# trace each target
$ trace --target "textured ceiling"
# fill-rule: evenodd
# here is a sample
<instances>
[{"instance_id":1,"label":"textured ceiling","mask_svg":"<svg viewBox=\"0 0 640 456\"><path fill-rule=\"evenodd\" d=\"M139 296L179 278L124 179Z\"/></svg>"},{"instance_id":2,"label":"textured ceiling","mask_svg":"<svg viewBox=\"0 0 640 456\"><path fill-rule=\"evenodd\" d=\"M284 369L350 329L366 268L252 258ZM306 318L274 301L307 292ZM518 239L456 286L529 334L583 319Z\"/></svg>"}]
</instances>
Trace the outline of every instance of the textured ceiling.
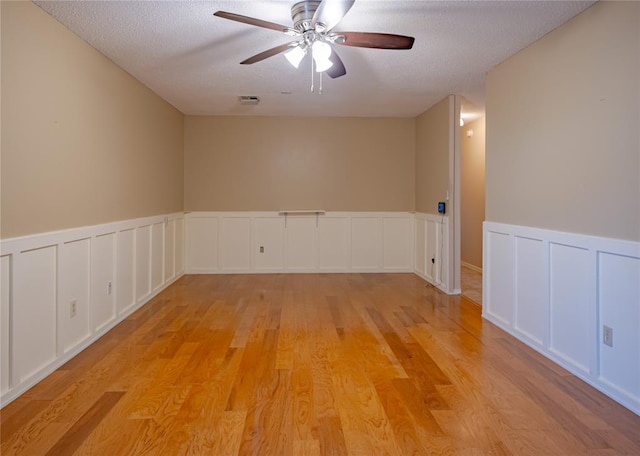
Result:
<instances>
[{"instance_id":1,"label":"textured ceiling","mask_svg":"<svg viewBox=\"0 0 640 456\"><path fill-rule=\"evenodd\" d=\"M290 8L294 1L36 1L38 5L133 76L185 114L210 115L358 116L415 117L450 93L460 94L481 110L484 105L484 77L488 70L588 7L593 1L430 1L358 0L335 30L382 32L414 36L416 40L412 50L383 50L335 46L347 69L347 75L334 80L323 77L323 95L310 93L311 73L307 59L298 70L290 66L282 54L251 65L238 65L245 58L292 39L282 33L214 17L214 11L223 10L291 26ZM238 95L257 95L262 99L258 106L239 105Z\"/></svg>"}]
</instances>

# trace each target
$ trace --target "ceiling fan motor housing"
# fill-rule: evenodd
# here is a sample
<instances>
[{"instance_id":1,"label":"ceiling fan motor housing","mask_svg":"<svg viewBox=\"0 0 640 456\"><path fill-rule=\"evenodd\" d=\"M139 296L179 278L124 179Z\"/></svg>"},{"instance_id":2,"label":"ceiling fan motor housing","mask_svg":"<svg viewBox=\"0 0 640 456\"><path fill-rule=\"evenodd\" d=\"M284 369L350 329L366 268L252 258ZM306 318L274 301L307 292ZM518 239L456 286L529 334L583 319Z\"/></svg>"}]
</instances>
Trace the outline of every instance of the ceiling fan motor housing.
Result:
<instances>
[{"instance_id":1,"label":"ceiling fan motor housing","mask_svg":"<svg viewBox=\"0 0 640 456\"><path fill-rule=\"evenodd\" d=\"M311 23L314 15L321 1L311 0L298 2L291 7L291 15L294 26L294 28L302 33L311 29Z\"/></svg>"}]
</instances>

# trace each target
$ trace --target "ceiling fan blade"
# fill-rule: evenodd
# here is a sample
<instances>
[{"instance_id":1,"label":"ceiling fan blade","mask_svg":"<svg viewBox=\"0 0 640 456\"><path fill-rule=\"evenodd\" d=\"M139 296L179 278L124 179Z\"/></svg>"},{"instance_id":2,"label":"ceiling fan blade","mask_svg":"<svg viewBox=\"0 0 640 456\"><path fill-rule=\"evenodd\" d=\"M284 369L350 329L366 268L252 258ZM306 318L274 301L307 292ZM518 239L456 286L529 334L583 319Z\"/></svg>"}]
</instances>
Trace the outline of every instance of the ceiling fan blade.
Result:
<instances>
[{"instance_id":1,"label":"ceiling fan blade","mask_svg":"<svg viewBox=\"0 0 640 456\"><path fill-rule=\"evenodd\" d=\"M286 43L267 50L253 56L244 60L239 64L252 64L286 51L292 47L292 45L297 43L295 40L294 42Z\"/></svg>"},{"instance_id":2,"label":"ceiling fan blade","mask_svg":"<svg viewBox=\"0 0 640 456\"><path fill-rule=\"evenodd\" d=\"M325 73L334 79L345 75L346 71L345 67L342 61L334 49L329 58L329 59L333 64Z\"/></svg>"},{"instance_id":3,"label":"ceiling fan blade","mask_svg":"<svg viewBox=\"0 0 640 456\"><path fill-rule=\"evenodd\" d=\"M344 41L338 40L334 41L339 44L348 46L383 49L411 49L414 43L415 38L407 36L382 33L356 32L336 32L336 35L344 37Z\"/></svg>"},{"instance_id":4,"label":"ceiling fan blade","mask_svg":"<svg viewBox=\"0 0 640 456\"><path fill-rule=\"evenodd\" d=\"M314 30L316 28L316 24L319 23L324 25L324 30L332 30L342 19L351 8L355 2L355 0L323 0L318 7L312 19L311 26Z\"/></svg>"},{"instance_id":5,"label":"ceiling fan blade","mask_svg":"<svg viewBox=\"0 0 640 456\"><path fill-rule=\"evenodd\" d=\"M290 27L259 19L251 17L223 11L218 11L214 13L214 17L215 16L247 24L270 29L277 31L284 32L290 30Z\"/></svg>"}]
</instances>

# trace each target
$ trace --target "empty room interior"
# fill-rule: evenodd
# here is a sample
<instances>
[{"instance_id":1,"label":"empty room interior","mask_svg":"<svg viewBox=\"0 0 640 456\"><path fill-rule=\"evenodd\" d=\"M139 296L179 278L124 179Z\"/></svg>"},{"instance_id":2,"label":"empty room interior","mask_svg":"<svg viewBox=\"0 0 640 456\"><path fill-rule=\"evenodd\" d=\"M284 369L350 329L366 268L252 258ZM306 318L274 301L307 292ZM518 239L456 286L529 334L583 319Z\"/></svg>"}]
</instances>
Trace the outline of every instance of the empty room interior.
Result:
<instances>
[{"instance_id":1,"label":"empty room interior","mask_svg":"<svg viewBox=\"0 0 640 456\"><path fill-rule=\"evenodd\" d=\"M640 1L484 1L272 1L1 1L0 315L0 453L4 455L640 455Z\"/></svg>"}]
</instances>

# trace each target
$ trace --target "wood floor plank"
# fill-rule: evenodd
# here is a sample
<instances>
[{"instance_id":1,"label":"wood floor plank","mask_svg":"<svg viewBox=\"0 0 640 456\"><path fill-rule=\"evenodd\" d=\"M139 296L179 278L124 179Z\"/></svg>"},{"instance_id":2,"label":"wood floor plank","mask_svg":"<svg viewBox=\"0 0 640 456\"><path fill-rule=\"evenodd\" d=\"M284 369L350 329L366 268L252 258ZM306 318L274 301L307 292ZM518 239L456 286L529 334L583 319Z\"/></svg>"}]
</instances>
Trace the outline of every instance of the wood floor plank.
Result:
<instances>
[{"instance_id":1,"label":"wood floor plank","mask_svg":"<svg viewBox=\"0 0 640 456\"><path fill-rule=\"evenodd\" d=\"M276 369L293 369L295 341L295 321L296 309L293 292L291 291L285 293L283 298L282 309L280 313L280 322L278 334L278 340L276 356Z\"/></svg>"},{"instance_id":2,"label":"wood floor plank","mask_svg":"<svg viewBox=\"0 0 640 456\"><path fill-rule=\"evenodd\" d=\"M196 454L201 447L212 447L211 441L221 437L211 436L212 429L217 430L227 404L232 386L236 378L240 363L243 358L244 349L228 348L227 354L221 364L215 376L204 382L193 384L174 420L174 426L167 431L165 440L170 442L164 446L179 449L168 454ZM224 415L227 416L245 416L246 412L242 411L237 415ZM244 428L244 418L238 433Z\"/></svg>"},{"instance_id":3,"label":"wood floor plank","mask_svg":"<svg viewBox=\"0 0 640 456\"><path fill-rule=\"evenodd\" d=\"M173 448L165 447L162 454L169 454L200 455L204 454L236 456L239 452L240 444L246 418L246 412L225 411L212 414L206 421L206 425L198 426L182 443L180 447Z\"/></svg>"},{"instance_id":4,"label":"wood floor plank","mask_svg":"<svg viewBox=\"0 0 640 456\"><path fill-rule=\"evenodd\" d=\"M50 406L52 400L43 400L33 399L23 396L15 400L12 407L7 407L0 412L0 442L7 442L10 436L16 435L16 433L28 423L30 422L45 409Z\"/></svg>"},{"instance_id":5,"label":"wood floor plank","mask_svg":"<svg viewBox=\"0 0 640 456\"><path fill-rule=\"evenodd\" d=\"M310 342L314 348L310 358L310 365L312 380L312 398L313 412L318 425L311 431L320 444L321 454L342 456L347 454L343 431L336 403L337 402L331 367L331 361L334 357L340 340L336 328L326 325L311 334Z\"/></svg>"},{"instance_id":6,"label":"wood floor plank","mask_svg":"<svg viewBox=\"0 0 640 456\"><path fill-rule=\"evenodd\" d=\"M93 430L108 413L124 394L123 392L105 392L88 411L77 420L74 424L50 449L46 454L48 456L57 456L65 454L73 454L76 450Z\"/></svg>"},{"instance_id":7,"label":"wood floor plank","mask_svg":"<svg viewBox=\"0 0 640 456\"><path fill-rule=\"evenodd\" d=\"M411 414L405 405L399 392L388 379L379 378L374 381L377 394L384 409L386 414L389 418L394 434L403 454L410 455L417 455L424 454L427 447L421 440L419 430L416 429L416 423Z\"/></svg>"},{"instance_id":8,"label":"wood floor plank","mask_svg":"<svg viewBox=\"0 0 640 456\"><path fill-rule=\"evenodd\" d=\"M319 442L316 440L295 440L293 447L293 456L321 456L321 452Z\"/></svg>"},{"instance_id":9,"label":"wood floor plank","mask_svg":"<svg viewBox=\"0 0 640 456\"><path fill-rule=\"evenodd\" d=\"M291 454L293 438L293 419L291 387L291 371L275 369L276 337L276 332L272 330L267 330L262 344L263 352L255 372L256 379L254 388L249 393L251 397L243 396L248 391L241 391L236 395L236 399L241 398L236 404L247 404L247 417L240 447L240 454Z\"/></svg>"},{"instance_id":10,"label":"wood floor plank","mask_svg":"<svg viewBox=\"0 0 640 456\"><path fill-rule=\"evenodd\" d=\"M364 301L362 297L351 297L350 302L365 327L369 331L354 331L350 333L350 336L365 338L372 336L378 344L366 343L363 347L380 353L386 358L377 362L376 370L388 365L389 372L388 375L395 377L401 377L405 378L408 376L389 343L369 312L371 303L366 298Z\"/></svg>"},{"instance_id":11,"label":"wood floor plank","mask_svg":"<svg viewBox=\"0 0 640 456\"><path fill-rule=\"evenodd\" d=\"M79 455L272 455L507 456L640 455L640 418L481 318L481 308L467 299L444 294L412 274L185 275L95 343L0 412L0 451L3 456Z\"/></svg>"},{"instance_id":12,"label":"wood floor plank","mask_svg":"<svg viewBox=\"0 0 640 456\"><path fill-rule=\"evenodd\" d=\"M93 455L97 456L110 454L117 455L124 455L135 454L134 449L140 437L144 433L148 420L128 420L121 414L115 410L119 407L116 405L103 421L94 430L76 451L74 454L81 455ZM118 432L113 432L117 425Z\"/></svg>"},{"instance_id":13,"label":"wood floor plank","mask_svg":"<svg viewBox=\"0 0 640 456\"><path fill-rule=\"evenodd\" d=\"M358 349L357 345L353 345L343 342L340 348L342 355L332 364L334 388L345 440L349 453L358 454L401 454L393 433L391 424L377 395L375 388L364 371L357 364L349 361Z\"/></svg>"},{"instance_id":14,"label":"wood floor plank","mask_svg":"<svg viewBox=\"0 0 640 456\"><path fill-rule=\"evenodd\" d=\"M167 399L167 392L172 390L178 378L193 354L199 346L199 344L191 343L184 343L177 352L175 357L163 367L161 372L156 372L152 381L147 382L146 386L135 392L136 399L130 411L128 419L149 419L154 417L158 412Z\"/></svg>"},{"instance_id":15,"label":"wood floor plank","mask_svg":"<svg viewBox=\"0 0 640 456\"><path fill-rule=\"evenodd\" d=\"M241 312L242 316L238 325L230 347L239 348L245 347L248 339L252 331L252 326L256 316L257 307L255 305L250 306L240 302L239 309Z\"/></svg>"}]
</instances>

